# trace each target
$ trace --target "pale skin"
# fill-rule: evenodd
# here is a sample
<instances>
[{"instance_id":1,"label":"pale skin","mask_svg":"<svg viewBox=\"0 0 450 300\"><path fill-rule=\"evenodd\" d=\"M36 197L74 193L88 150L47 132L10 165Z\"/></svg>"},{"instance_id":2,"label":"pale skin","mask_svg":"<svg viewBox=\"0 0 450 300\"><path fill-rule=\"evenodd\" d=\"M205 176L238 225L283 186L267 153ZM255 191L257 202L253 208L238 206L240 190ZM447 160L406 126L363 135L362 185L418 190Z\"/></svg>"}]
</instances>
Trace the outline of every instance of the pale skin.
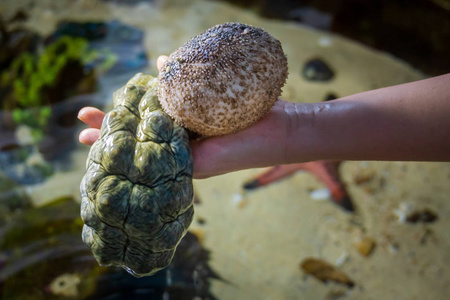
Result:
<instances>
[{"instance_id":1,"label":"pale skin","mask_svg":"<svg viewBox=\"0 0 450 300\"><path fill-rule=\"evenodd\" d=\"M450 74L414 82L365 92L322 103L291 103L280 99L265 117L250 127L234 134L191 141L191 147L194 160L194 177L200 179L244 169L319 160L372 160L395 161L450 161ZM82 131L79 136L80 143L91 145L99 138L99 131L105 113L93 107L84 107L77 116L90 127ZM162 55L156 62L159 70L167 57Z\"/></svg>"}]
</instances>

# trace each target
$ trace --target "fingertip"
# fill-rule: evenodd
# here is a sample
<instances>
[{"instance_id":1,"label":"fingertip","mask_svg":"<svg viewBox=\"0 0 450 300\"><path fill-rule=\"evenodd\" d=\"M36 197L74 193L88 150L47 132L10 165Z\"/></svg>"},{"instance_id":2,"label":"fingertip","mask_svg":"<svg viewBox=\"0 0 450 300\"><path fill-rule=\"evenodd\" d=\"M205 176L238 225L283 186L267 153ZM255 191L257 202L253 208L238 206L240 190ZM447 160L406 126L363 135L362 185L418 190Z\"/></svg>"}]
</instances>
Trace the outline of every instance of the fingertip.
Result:
<instances>
[{"instance_id":1,"label":"fingertip","mask_svg":"<svg viewBox=\"0 0 450 300\"><path fill-rule=\"evenodd\" d=\"M78 113L77 118L82 121L84 122L85 117L86 113L87 107L83 107L83 109L82 107Z\"/></svg>"},{"instance_id":2,"label":"fingertip","mask_svg":"<svg viewBox=\"0 0 450 300\"><path fill-rule=\"evenodd\" d=\"M83 144L89 145L93 145L100 135L100 130L96 129L89 128L81 131L79 135L79 142Z\"/></svg>"},{"instance_id":3,"label":"fingertip","mask_svg":"<svg viewBox=\"0 0 450 300\"><path fill-rule=\"evenodd\" d=\"M79 135L79 142L83 144L88 144L88 139L86 129L82 131L81 131Z\"/></svg>"},{"instance_id":4,"label":"fingertip","mask_svg":"<svg viewBox=\"0 0 450 300\"><path fill-rule=\"evenodd\" d=\"M94 107L84 107L79 111L78 115L78 119L88 125L92 128L100 129L101 126L104 118L106 114L102 111Z\"/></svg>"}]
</instances>

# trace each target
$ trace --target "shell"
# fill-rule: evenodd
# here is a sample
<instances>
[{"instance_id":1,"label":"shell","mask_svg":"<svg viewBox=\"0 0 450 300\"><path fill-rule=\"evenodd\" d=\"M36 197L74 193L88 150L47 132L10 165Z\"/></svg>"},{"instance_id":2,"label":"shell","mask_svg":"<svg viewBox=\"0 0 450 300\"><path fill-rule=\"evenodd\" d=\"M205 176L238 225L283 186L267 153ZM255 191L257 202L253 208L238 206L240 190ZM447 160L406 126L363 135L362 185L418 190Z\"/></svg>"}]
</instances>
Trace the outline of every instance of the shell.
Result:
<instances>
[{"instance_id":1,"label":"shell","mask_svg":"<svg viewBox=\"0 0 450 300\"><path fill-rule=\"evenodd\" d=\"M180 240L185 235L193 217L193 189L192 185L193 163L186 130L177 125L162 110L157 99L158 80L153 77L137 73L125 86L114 93L114 109L105 116L102 126L100 137L91 148L87 162L87 172L81 183L82 202L81 207L81 216L85 223L82 235L83 240L91 249L99 264L107 266L121 266L136 277L153 274L169 264Z\"/></svg>"},{"instance_id":2,"label":"shell","mask_svg":"<svg viewBox=\"0 0 450 300\"><path fill-rule=\"evenodd\" d=\"M172 53L161 69L159 75L159 98L162 108L169 115L180 125L205 136L222 135L235 132L249 126L267 114L277 100L288 74L286 57L282 49L280 42L262 29L239 23L227 23L215 26L203 33L196 36Z\"/></svg>"}]
</instances>

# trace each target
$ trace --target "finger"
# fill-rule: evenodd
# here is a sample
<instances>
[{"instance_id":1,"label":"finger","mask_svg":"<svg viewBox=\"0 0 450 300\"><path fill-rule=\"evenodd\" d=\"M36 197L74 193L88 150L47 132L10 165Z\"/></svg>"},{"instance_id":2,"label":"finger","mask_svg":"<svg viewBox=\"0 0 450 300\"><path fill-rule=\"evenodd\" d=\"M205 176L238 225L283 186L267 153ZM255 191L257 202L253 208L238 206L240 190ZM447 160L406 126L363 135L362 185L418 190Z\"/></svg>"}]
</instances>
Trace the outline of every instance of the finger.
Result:
<instances>
[{"instance_id":1,"label":"finger","mask_svg":"<svg viewBox=\"0 0 450 300\"><path fill-rule=\"evenodd\" d=\"M104 118L105 114L104 112L96 108L92 107L83 107L78 114L78 118L92 128L95 128L100 129Z\"/></svg>"},{"instance_id":2,"label":"finger","mask_svg":"<svg viewBox=\"0 0 450 300\"><path fill-rule=\"evenodd\" d=\"M84 144L91 145L98 139L100 135L100 131L99 129L89 128L80 132L79 137L79 141Z\"/></svg>"},{"instance_id":3,"label":"finger","mask_svg":"<svg viewBox=\"0 0 450 300\"><path fill-rule=\"evenodd\" d=\"M162 55L158 57L157 61L157 65L158 71L159 71L165 62L167 60L168 56Z\"/></svg>"}]
</instances>

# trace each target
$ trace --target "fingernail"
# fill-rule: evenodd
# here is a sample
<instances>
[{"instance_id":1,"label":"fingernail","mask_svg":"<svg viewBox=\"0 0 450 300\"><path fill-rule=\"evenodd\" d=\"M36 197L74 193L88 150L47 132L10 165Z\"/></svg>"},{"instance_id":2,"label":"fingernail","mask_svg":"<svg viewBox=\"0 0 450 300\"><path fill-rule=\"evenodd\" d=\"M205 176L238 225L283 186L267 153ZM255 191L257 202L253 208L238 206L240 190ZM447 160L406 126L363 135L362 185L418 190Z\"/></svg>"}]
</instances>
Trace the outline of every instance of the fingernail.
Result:
<instances>
[{"instance_id":1,"label":"fingernail","mask_svg":"<svg viewBox=\"0 0 450 300\"><path fill-rule=\"evenodd\" d=\"M77 118L82 121L83 117L82 115L83 115L84 108L82 108L78 113Z\"/></svg>"}]
</instances>

